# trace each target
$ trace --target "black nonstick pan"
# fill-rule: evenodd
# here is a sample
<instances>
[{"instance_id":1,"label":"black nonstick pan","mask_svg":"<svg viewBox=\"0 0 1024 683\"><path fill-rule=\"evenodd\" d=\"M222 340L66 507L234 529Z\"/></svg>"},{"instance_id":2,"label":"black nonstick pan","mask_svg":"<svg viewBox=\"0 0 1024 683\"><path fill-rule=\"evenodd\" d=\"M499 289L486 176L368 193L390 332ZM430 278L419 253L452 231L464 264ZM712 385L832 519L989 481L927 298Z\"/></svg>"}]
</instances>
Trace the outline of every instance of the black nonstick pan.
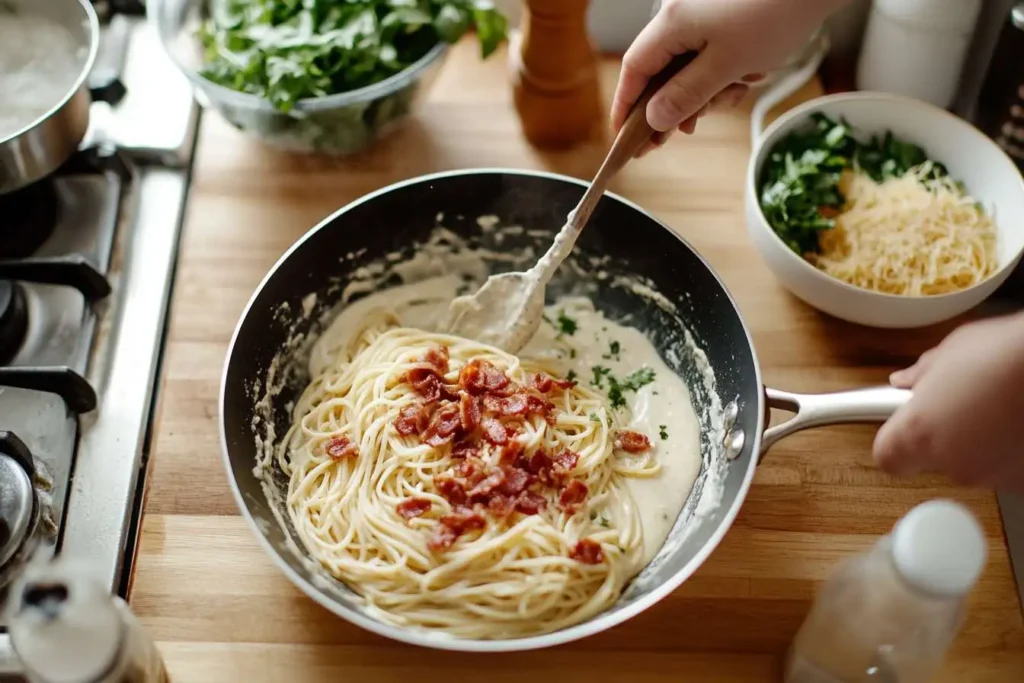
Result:
<instances>
[{"instance_id":1,"label":"black nonstick pan","mask_svg":"<svg viewBox=\"0 0 1024 683\"><path fill-rule=\"evenodd\" d=\"M825 395L800 395L764 388L750 335L735 302L712 268L685 241L639 207L611 194L602 199L575 249L546 292L551 299L566 293L587 293L607 317L646 331L669 366L687 382L702 428L703 471L666 544L613 608L579 625L550 634L519 639L482 641L451 638L385 624L364 611L359 598L305 557L279 506L288 482L278 473L265 488L253 469L290 425L289 408L309 379L305 369L310 342L346 299L366 292L366 274L383 274L374 287L394 286L399 279L386 277L390 267L414 258L437 233L438 217L459 248L487 248L494 257L484 260L490 272L525 269L547 247L586 187L579 181L551 174L506 170L472 170L424 176L387 187L346 206L307 233L274 266L253 295L235 330L222 378L221 421L224 460L240 507L269 555L299 588L337 615L381 635L422 646L471 651L508 651L545 647L585 637L626 620L665 596L689 577L721 541L747 494L760 454L782 437L808 427L847 422L882 422L907 400L909 392L884 386ZM769 407L785 408L797 414L787 422L765 430ZM494 231L479 216L495 216L501 226L522 226L520 230ZM696 352L685 342L687 335L703 353Z\"/></svg>"}]
</instances>

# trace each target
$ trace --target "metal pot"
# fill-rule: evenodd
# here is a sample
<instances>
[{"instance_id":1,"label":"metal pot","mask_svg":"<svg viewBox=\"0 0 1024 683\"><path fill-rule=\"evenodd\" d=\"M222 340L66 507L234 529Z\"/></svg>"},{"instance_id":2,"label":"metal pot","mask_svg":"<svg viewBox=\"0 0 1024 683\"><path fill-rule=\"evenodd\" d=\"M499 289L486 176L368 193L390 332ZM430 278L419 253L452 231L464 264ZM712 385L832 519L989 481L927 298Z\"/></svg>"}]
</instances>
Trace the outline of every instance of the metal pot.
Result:
<instances>
[{"instance_id":1,"label":"metal pot","mask_svg":"<svg viewBox=\"0 0 1024 683\"><path fill-rule=\"evenodd\" d=\"M487 641L459 639L385 624L366 611L360 598L305 557L290 525L281 523L262 488L253 468L268 434L285 435L292 419L288 408L309 379L301 357L289 366L274 361L282 349L294 348L297 335L316 336L320 324L338 309L339 293L366 266L410 259L434 228L436 214L444 213L444 226L470 243L500 251L503 259L487 264L495 271L521 270L545 249L586 188L583 182L552 174L505 170L470 170L419 177L379 190L341 209L301 238L273 267L250 300L234 332L222 377L220 416L224 462L240 509L270 557L301 590L332 612L372 632L415 645L465 651L508 651L534 649L569 642L613 627L651 606L691 576L723 538L744 502L761 453L786 435L809 427L848 422L882 422L910 397L910 392L886 386L817 396L765 390L750 335L734 300L709 264L672 230L627 200L610 194L602 199L576 246L569 266L562 266L548 290L549 298L577 290L581 280L592 285L591 299L606 316L644 330L668 364L687 384L702 426L703 470L665 545L608 611L580 624L550 634L516 639ZM259 407L272 364L279 376L294 372L293 380L269 400L271 416L264 416ZM475 222L482 215L497 215L502 224L527 228L498 241ZM640 276L675 308L673 312L638 289L618 287L616 276ZM765 431L772 407L794 411L793 419ZM687 329L707 355L705 360L680 348ZM712 387L701 368L706 361L716 375ZM276 479L277 490L287 492L287 478ZM296 314L308 309L317 293L311 317ZM591 257L606 257L597 266Z\"/></svg>"},{"instance_id":2,"label":"metal pot","mask_svg":"<svg viewBox=\"0 0 1024 683\"><path fill-rule=\"evenodd\" d=\"M97 16L89 0L0 0L0 22L4 15L23 13L42 16L63 26L76 42L76 46L87 50L81 62L81 70L68 92L46 113L20 130L0 139L0 195L17 190L47 176L64 163L77 149L88 130L91 95L87 85L87 79L96 59L99 43L99 25Z\"/></svg>"}]
</instances>

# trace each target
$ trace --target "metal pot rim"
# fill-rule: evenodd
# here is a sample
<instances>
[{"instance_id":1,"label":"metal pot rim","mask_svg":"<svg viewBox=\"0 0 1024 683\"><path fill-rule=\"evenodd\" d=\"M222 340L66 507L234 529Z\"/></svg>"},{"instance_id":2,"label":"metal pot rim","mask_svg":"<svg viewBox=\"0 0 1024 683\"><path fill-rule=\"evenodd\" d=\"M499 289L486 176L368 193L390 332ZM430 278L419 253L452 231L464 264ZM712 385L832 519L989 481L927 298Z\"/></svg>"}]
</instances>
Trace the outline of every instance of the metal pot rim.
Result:
<instances>
[{"instance_id":1,"label":"metal pot rim","mask_svg":"<svg viewBox=\"0 0 1024 683\"><path fill-rule=\"evenodd\" d=\"M74 83L57 103L33 121L5 137L0 137L0 145L10 142L34 129L53 116L67 104L82 88L86 84L97 58L99 49L100 30L98 16L89 0L77 0L77 4L83 10L88 27L89 37L89 52L82 64L80 72ZM21 7L29 7L30 3L24 3Z\"/></svg>"},{"instance_id":2,"label":"metal pot rim","mask_svg":"<svg viewBox=\"0 0 1024 683\"><path fill-rule=\"evenodd\" d=\"M615 193L605 192L606 196L628 206L671 233L696 255L714 278L736 311L750 350L757 386L762 387L751 400L756 402L756 428L748 445L751 455L736 495L707 541L685 566L659 585L624 608L600 614L586 621L551 633L512 639L478 640L456 638L442 634L393 626L371 618L330 598L291 568L282 558L249 512L231 466L224 413L228 375L239 334L253 306L276 271L315 234L352 209L402 187L463 175L501 174L537 177L566 182L586 188L587 183L576 178L544 171L492 167L452 170L422 175L391 184L355 199L322 220L298 239L272 266L251 295L233 331L223 366L218 401L221 455L236 504L263 549L281 571L305 594L330 612L370 632L399 642L436 649L466 652L510 652L542 649L579 640L607 630L628 620L645 611L671 593L695 572L718 546L732 525L748 494L758 463L762 437L765 431L766 397L759 364L752 336L735 300L715 269L686 240L664 223L633 202Z\"/></svg>"}]
</instances>

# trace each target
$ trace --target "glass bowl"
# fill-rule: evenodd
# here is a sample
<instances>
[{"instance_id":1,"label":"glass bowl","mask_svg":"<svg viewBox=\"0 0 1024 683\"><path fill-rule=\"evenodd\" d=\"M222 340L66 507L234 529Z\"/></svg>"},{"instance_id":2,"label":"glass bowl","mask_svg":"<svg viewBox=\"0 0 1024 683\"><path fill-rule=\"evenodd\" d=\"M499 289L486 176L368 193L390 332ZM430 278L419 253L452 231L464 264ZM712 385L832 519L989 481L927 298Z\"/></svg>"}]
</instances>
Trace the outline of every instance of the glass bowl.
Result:
<instances>
[{"instance_id":1,"label":"glass bowl","mask_svg":"<svg viewBox=\"0 0 1024 683\"><path fill-rule=\"evenodd\" d=\"M288 113L280 111L263 97L230 89L206 79L199 72L204 50L196 34L208 7L208 0L151 0L147 4L148 19L154 26L170 59L191 82L196 99L203 107L215 110L237 129L257 137L273 146L294 151L344 155L360 151L390 132L412 113L440 70L448 51L446 43L440 42L408 68L384 80L363 88L329 96L299 100Z\"/></svg>"}]
</instances>

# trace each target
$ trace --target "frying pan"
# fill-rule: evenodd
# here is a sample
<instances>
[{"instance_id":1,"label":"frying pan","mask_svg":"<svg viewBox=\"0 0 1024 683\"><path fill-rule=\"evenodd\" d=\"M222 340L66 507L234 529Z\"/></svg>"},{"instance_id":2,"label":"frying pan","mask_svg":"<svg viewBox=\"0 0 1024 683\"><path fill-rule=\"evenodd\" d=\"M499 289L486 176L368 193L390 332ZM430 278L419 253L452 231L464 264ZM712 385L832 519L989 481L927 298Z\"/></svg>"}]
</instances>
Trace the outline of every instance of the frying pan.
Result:
<instances>
[{"instance_id":1,"label":"frying pan","mask_svg":"<svg viewBox=\"0 0 1024 683\"><path fill-rule=\"evenodd\" d=\"M464 170L418 177L374 192L337 211L298 240L271 269L250 300L233 334L222 378L220 413L223 458L240 510L275 563L305 593L332 612L368 630L396 640L429 647L467 651L513 651L553 646L597 633L636 615L674 590L696 570L722 539L746 497L760 455L784 436L809 427L848 422L882 422L909 398L909 392L885 386L823 395L796 394L764 388L750 335L734 300L715 272L687 242L633 203L608 193L601 201L570 258L547 289L549 299L585 290L607 317L644 330L668 364L687 383L700 421L703 463L698 480L664 547L610 610L576 626L545 635L505 640L467 640L382 623L364 610L359 597L306 558L280 504L288 482L277 470L268 497L253 470L263 443L285 433L290 423L289 407L310 378L305 369L309 343L338 310L342 292L362 268L411 258L434 230L437 214L444 214L443 225L474 247L488 247L503 255L488 262L490 272L524 269L549 243L586 188L580 181L547 173L507 170ZM496 215L502 223L526 228L499 241L475 221L482 215ZM707 383L701 357L683 347L684 327L704 353L715 380ZM788 422L765 429L772 406L796 412ZM267 398L266 389L271 369L281 388ZM644 287L622 286L622 277L645 283Z\"/></svg>"}]
</instances>

